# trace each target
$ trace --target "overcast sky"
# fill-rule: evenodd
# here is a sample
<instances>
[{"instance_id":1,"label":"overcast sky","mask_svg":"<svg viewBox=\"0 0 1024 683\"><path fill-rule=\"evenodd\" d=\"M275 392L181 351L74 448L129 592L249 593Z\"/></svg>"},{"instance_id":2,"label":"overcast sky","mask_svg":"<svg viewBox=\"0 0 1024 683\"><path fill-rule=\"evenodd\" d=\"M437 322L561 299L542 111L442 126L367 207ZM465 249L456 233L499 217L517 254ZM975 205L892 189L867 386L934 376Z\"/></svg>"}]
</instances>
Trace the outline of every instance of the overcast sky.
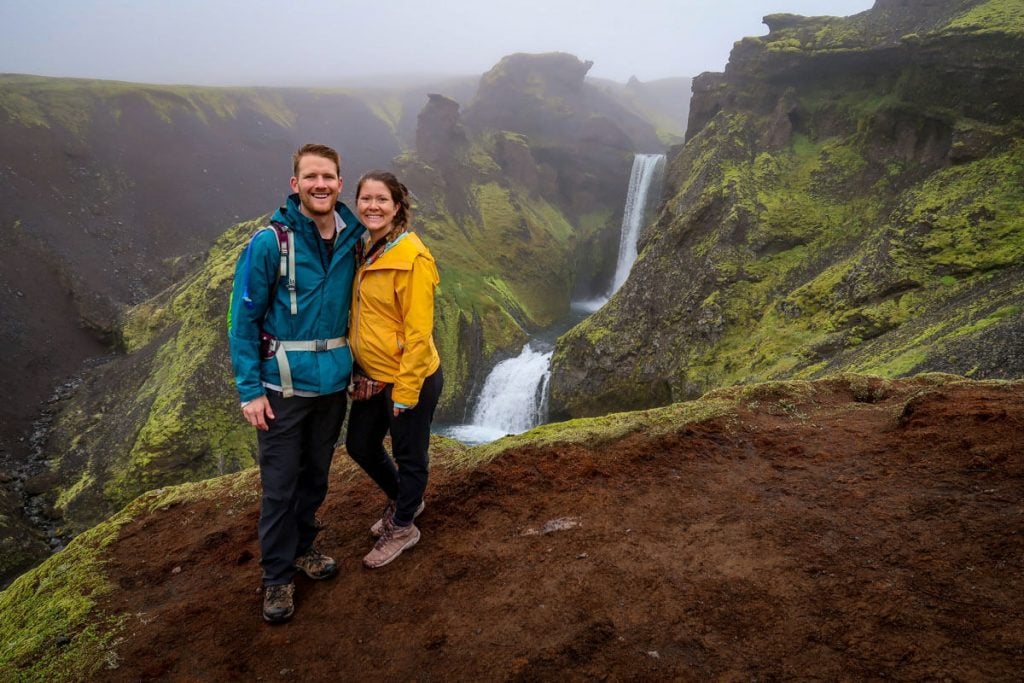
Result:
<instances>
[{"instance_id":1,"label":"overcast sky","mask_svg":"<svg viewBox=\"0 0 1024 683\"><path fill-rule=\"evenodd\" d=\"M846 16L871 8L874 0L387 0L373 1L327 0L0 0L0 72L206 85L328 85L377 75L414 74L483 74L503 56L516 52L568 52L595 63L589 75L623 81L634 75L643 81L723 70L733 43L743 37L766 34L761 17L775 12Z\"/></svg>"}]
</instances>

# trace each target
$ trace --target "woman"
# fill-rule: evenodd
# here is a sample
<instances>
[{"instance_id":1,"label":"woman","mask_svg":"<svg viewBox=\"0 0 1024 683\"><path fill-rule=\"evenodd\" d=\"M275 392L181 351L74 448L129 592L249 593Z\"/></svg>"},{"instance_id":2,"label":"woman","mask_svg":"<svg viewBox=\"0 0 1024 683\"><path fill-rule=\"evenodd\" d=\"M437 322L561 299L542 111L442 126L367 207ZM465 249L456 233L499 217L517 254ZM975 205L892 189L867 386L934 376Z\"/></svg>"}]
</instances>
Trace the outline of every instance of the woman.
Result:
<instances>
[{"instance_id":1,"label":"woman","mask_svg":"<svg viewBox=\"0 0 1024 683\"><path fill-rule=\"evenodd\" d=\"M388 564L421 539L413 519L424 509L423 496L427 482L430 426L443 383L440 361L432 336L435 289L439 279L434 259L415 233L408 232L411 209L408 190L389 172L373 171L360 178L356 190L356 213L369 234L360 250L359 267L355 278L349 341L357 366L349 392L353 399L346 441L347 451L389 498L383 516L370 529L378 538L372 551L362 561L373 569ZM383 439L390 430L394 460L385 451Z\"/></svg>"}]
</instances>

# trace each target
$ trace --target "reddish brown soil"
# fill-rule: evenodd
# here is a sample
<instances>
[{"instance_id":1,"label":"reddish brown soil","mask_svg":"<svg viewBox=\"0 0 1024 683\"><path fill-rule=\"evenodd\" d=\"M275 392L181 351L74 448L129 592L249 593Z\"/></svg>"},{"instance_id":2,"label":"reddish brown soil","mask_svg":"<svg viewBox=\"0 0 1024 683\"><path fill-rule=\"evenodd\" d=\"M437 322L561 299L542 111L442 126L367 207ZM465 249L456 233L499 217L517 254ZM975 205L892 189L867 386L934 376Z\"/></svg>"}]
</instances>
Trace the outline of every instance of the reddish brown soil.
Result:
<instances>
[{"instance_id":1,"label":"reddish brown soil","mask_svg":"<svg viewBox=\"0 0 1024 683\"><path fill-rule=\"evenodd\" d=\"M515 450L470 473L437 463L420 525L423 540L391 565L372 572L359 563L372 544L367 530L381 501L363 476L352 476L343 452L322 514L327 525L320 547L340 558L341 576L327 582L297 581L297 612L290 624L272 627L261 622L255 508L251 502L236 512L225 500L179 505L131 523L114 546L108 573L121 586L104 607L132 615L118 651L120 667L103 675L118 680L467 680L471 679L752 680L793 679L1020 680L1024 660L1024 384L944 386L921 393L922 384L900 383L886 397L859 396L820 382L812 401L766 400L741 408L738 418L718 418L654 440L640 433L593 451L578 446ZM543 533L545 523L567 517L579 522L575 528Z\"/></svg>"}]
</instances>

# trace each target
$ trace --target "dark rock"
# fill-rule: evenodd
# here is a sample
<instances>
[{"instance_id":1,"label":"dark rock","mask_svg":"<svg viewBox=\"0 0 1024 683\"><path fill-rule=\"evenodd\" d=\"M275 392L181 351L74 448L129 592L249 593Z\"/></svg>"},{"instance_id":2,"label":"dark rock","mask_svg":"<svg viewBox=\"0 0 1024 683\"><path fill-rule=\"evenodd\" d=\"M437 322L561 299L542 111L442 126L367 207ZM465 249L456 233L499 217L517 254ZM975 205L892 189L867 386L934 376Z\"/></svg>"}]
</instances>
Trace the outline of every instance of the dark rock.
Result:
<instances>
[{"instance_id":1,"label":"dark rock","mask_svg":"<svg viewBox=\"0 0 1024 683\"><path fill-rule=\"evenodd\" d=\"M48 471L29 478L24 482L24 490L27 496L37 496L48 492L56 486L59 482L59 471Z\"/></svg>"},{"instance_id":2,"label":"dark rock","mask_svg":"<svg viewBox=\"0 0 1024 683\"><path fill-rule=\"evenodd\" d=\"M468 140L459 120L459 103L440 94L430 94L426 105L420 113L417 120L416 143L417 154L426 163L432 165L446 165L465 145Z\"/></svg>"}]
</instances>

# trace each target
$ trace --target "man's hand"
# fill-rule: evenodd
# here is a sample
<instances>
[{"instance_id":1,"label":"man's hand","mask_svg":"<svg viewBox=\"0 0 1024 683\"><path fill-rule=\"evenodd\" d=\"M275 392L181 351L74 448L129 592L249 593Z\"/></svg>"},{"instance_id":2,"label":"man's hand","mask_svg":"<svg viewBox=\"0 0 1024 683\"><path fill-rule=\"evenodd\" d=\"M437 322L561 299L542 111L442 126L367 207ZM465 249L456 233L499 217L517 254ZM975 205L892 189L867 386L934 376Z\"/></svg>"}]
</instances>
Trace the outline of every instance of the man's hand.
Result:
<instances>
[{"instance_id":1,"label":"man's hand","mask_svg":"<svg viewBox=\"0 0 1024 683\"><path fill-rule=\"evenodd\" d=\"M276 418L270 406L269 401L266 396L262 396L247 403L242 409L243 414L248 423L260 430L267 431L269 428L267 422Z\"/></svg>"}]
</instances>

